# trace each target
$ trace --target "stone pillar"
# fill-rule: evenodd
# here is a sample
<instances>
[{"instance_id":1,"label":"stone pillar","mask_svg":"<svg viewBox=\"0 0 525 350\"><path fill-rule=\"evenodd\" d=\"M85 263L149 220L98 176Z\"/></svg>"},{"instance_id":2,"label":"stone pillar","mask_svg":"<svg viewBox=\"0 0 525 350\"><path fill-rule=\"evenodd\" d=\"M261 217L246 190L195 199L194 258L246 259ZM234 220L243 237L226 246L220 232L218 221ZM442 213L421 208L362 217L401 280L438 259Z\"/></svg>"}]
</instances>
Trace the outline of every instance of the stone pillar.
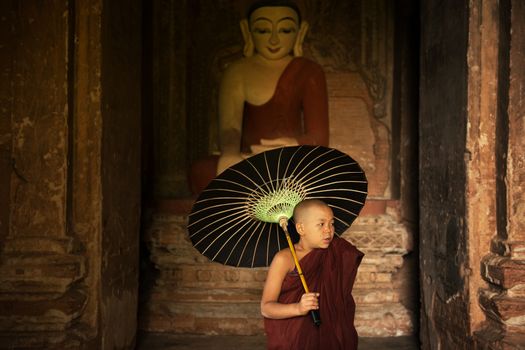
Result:
<instances>
[{"instance_id":1,"label":"stone pillar","mask_svg":"<svg viewBox=\"0 0 525 350\"><path fill-rule=\"evenodd\" d=\"M519 254L513 254L512 250L520 247L522 213L515 209L521 206L523 175L519 175L520 164L512 154L523 155L523 94L520 84L523 84L523 26L518 19L523 17L523 4L510 1L483 0L468 2L468 17L449 16L444 25L432 21L442 12L436 5L450 12L453 7L434 2L432 10L423 12L433 15L433 19L426 17L422 20L430 31L439 31L432 37L423 36L422 45L423 56L422 86L421 135L422 173L421 201L422 253L421 258L423 305L422 330L423 347L434 349L442 346L469 349L478 346L483 348L498 349L523 343L523 339L517 339L513 331L523 332L523 300L517 285L523 285L523 266ZM451 53L441 49L446 42L448 49L465 44L464 32L457 23L459 17L468 24L467 51L460 50L456 61L446 64ZM435 131L441 143L431 144L435 136L427 133L438 119L443 131ZM428 107L432 103L439 103L438 109L439 119ZM453 95L441 90L448 85ZM434 159L427 158L433 153L442 154ZM510 332L509 338L503 337L506 331ZM426 3L423 9L430 9Z\"/></svg>"},{"instance_id":2,"label":"stone pillar","mask_svg":"<svg viewBox=\"0 0 525 350\"><path fill-rule=\"evenodd\" d=\"M99 314L98 332L101 338L99 349L133 349L137 327L139 247L139 235L141 216L140 180L141 140L141 107L142 89L141 85L142 27L142 0L100 0L101 16L101 51L100 82L101 144L99 156L101 167L97 175L100 180L101 190L98 199L101 203L101 236L95 240L100 246L100 255L93 256L100 264ZM93 0L87 0L81 4L87 6L93 4Z\"/></svg>"},{"instance_id":3,"label":"stone pillar","mask_svg":"<svg viewBox=\"0 0 525 350\"><path fill-rule=\"evenodd\" d=\"M525 24L523 20L525 13L525 5L521 0L499 1L499 52L500 62L499 69L497 125L496 131L498 142L498 149L496 163L498 175L496 184L498 213L497 232L491 244L491 253L484 257L481 264L482 276L488 283L488 287L480 290L479 301L486 316L484 327L475 335L480 349L520 349L525 343L525 255L525 197L523 184L525 183L525 140L523 136L525 129L525 94L524 90L525 76Z\"/></svg>"},{"instance_id":4,"label":"stone pillar","mask_svg":"<svg viewBox=\"0 0 525 350\"><path fill-rule=\"evenodd\" d=\"M421 1L421 20L419 136L420 274L421 296L421 340L423 349L438 349L443 348L468 349L469 319L469 283L468 234L466 224L466 208L468 199L465 194L468 181L465 157L468 153L466 148L468 88L468 68L467 64L469 9L466 2L449 1Z\"/></svg>"},{"instance_id":5,"label":"stone pillar","mask_svg":"<svg viewBox=\"0 0 525 350\"><path fill-rule=\"evenodd\" d=\"M138 278L138 244L140 209L140 21L140 1L42 1L2 1L1 48L7 52L2 56L1 103L2 116L0 123L0 177L2 197L0 207L0 281L0 346L8 348L97 348L132 348L134 344Z\"/></svg>"},{"instance_id":6,"label":"stone pillar","mask_svg":"<svg viewBox=\"0 0 525 350\"><path fill-rule=\"evenodd\" d=\"M472 2L469 7L469 45L467 57L467 63L469 67L468 80L468 122L467 127L465 161L467 172L466 200L467 214L465 225L468 233L467 249L468 253L468 268L465 272L468 282L469 327L471 331L478 329L483 319L483 314L478 302L478 290L486 285L481 277L480 268L480 257L489 251L490 241L496 229L496 169L495 164L496 142L497 87L499 78L498 73L499 58L498 53L498 29L499 25L498 14L498 2L493 0L486 0L479 2Z\"/></svg>"},{"instance_id":7,"label":"stone pillar","mask_svg":"<svg viewBox=\"0 0 525 350\"><path fill-rule=\"evenodd\" d=\"M2 2L2 50L7 54L2 56L2 115L1 119L2 179L1 215L0 312L0 345L11 348L52 347L58 345L73 346L79 342L70 336L88 297L79 281L86 277L86 257L78 253L78 242L68 225L68 152L69 144L68 127L70 120L68 79L69 69L69 25L72 13L66 1L55 1L44 4L35 1L21 2Z\"/></svg>"}]
</instances>

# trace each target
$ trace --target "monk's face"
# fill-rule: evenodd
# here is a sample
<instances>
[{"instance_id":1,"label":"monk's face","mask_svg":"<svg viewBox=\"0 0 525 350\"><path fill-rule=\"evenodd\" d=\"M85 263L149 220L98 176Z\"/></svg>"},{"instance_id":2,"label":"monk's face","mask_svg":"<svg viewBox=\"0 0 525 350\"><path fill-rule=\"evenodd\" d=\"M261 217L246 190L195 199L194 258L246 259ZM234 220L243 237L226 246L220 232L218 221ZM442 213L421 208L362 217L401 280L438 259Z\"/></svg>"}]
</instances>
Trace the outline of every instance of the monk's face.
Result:
<instances>
[{"instance_id":1,"label":"monk's face","mask_svg":"<svg viewBox=\"0 0 525 350\"><path fill-rule=\"evenodd\" d=\"M300 231L301 239L311 248L327 248L330 244L334 235L334 218L332 210L328 206L320 205L315 205L305 210L307 210L300 224Z\"/></svg>"},{"instance_id":2,"label":"monk's face","mask_svg":"<svg viewBox=\"0 0 525 350\"><path fill-rule=\"evenodd\" d=\"M269 60L278 60L284 58L292 52L298 34L299 22L297 13L293 9L286 7L261 7L252 13L249 20L250 24L250 30L255 49L258 54Z\"/></svg>"}]
</instances>

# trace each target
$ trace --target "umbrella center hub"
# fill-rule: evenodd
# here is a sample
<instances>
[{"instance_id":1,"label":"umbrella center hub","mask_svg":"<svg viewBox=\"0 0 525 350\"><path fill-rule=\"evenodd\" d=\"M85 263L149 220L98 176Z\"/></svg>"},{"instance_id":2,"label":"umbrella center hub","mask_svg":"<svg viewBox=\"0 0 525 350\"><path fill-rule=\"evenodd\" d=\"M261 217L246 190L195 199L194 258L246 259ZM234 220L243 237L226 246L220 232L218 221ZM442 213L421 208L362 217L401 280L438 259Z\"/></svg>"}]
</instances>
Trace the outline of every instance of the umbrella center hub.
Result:
<instances>
[{"instance_id":1,"label":"umbrella center hub","mask_svg":"<svg viewBox=\"0 0 525 350\"><path fill-rule=\"evenodd\" d=\"M269 191L263 189L266 187L262 186L252 193L248 199L248 210L250 216L264 222L279 223L280 218L285 217L288 219L292 217L295 206L306 197L306 191L300 186L296 186L292 189L288 188L279 188Z\"/></svg>"}]
</instances>

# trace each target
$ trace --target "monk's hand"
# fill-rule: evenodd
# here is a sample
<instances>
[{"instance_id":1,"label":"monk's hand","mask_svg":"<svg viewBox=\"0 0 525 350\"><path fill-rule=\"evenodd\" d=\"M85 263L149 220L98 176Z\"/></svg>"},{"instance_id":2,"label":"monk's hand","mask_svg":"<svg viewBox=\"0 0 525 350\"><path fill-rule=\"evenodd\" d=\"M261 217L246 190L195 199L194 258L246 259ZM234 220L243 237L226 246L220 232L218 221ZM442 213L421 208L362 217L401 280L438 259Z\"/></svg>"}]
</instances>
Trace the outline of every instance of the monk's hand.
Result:
<instances>
[{"instance_id":1,"label":"monk's hand","mask_svg":"<svg viewBox=\"0 0 525 350\"><path fill-rule=\"evenodd\" d=\"M301 315L305 315L311 310L315 310L319 308L318 297L319 297L319 293L306 293L304 294L303 294L299 303L298 304L299 314Z\"/></svg>"}]
</instances>

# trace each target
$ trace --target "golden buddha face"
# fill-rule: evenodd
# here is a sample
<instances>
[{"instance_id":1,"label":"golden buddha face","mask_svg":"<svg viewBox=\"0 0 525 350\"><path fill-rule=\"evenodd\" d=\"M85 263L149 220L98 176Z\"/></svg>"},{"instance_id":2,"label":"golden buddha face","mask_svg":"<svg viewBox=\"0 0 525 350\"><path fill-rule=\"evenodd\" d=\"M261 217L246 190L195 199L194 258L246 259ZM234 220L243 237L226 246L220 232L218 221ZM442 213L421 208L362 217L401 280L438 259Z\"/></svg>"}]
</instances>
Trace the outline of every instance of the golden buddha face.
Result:
<instances>
[{"instance_id":1,"label":"golden buddha face","mask_svg":"<svg viewBox=\"0 0 525 350\"><path fill-rule=\"evenodd\" d=\"M297 39L299 28L299 20L298 15L292 8L278 6L276 7L262 7L254 11L251 15L249 20L250 32L256 52L263 57L270 60L277 60L285 57L291 54Z\"/></svg>"}]
</instances>

